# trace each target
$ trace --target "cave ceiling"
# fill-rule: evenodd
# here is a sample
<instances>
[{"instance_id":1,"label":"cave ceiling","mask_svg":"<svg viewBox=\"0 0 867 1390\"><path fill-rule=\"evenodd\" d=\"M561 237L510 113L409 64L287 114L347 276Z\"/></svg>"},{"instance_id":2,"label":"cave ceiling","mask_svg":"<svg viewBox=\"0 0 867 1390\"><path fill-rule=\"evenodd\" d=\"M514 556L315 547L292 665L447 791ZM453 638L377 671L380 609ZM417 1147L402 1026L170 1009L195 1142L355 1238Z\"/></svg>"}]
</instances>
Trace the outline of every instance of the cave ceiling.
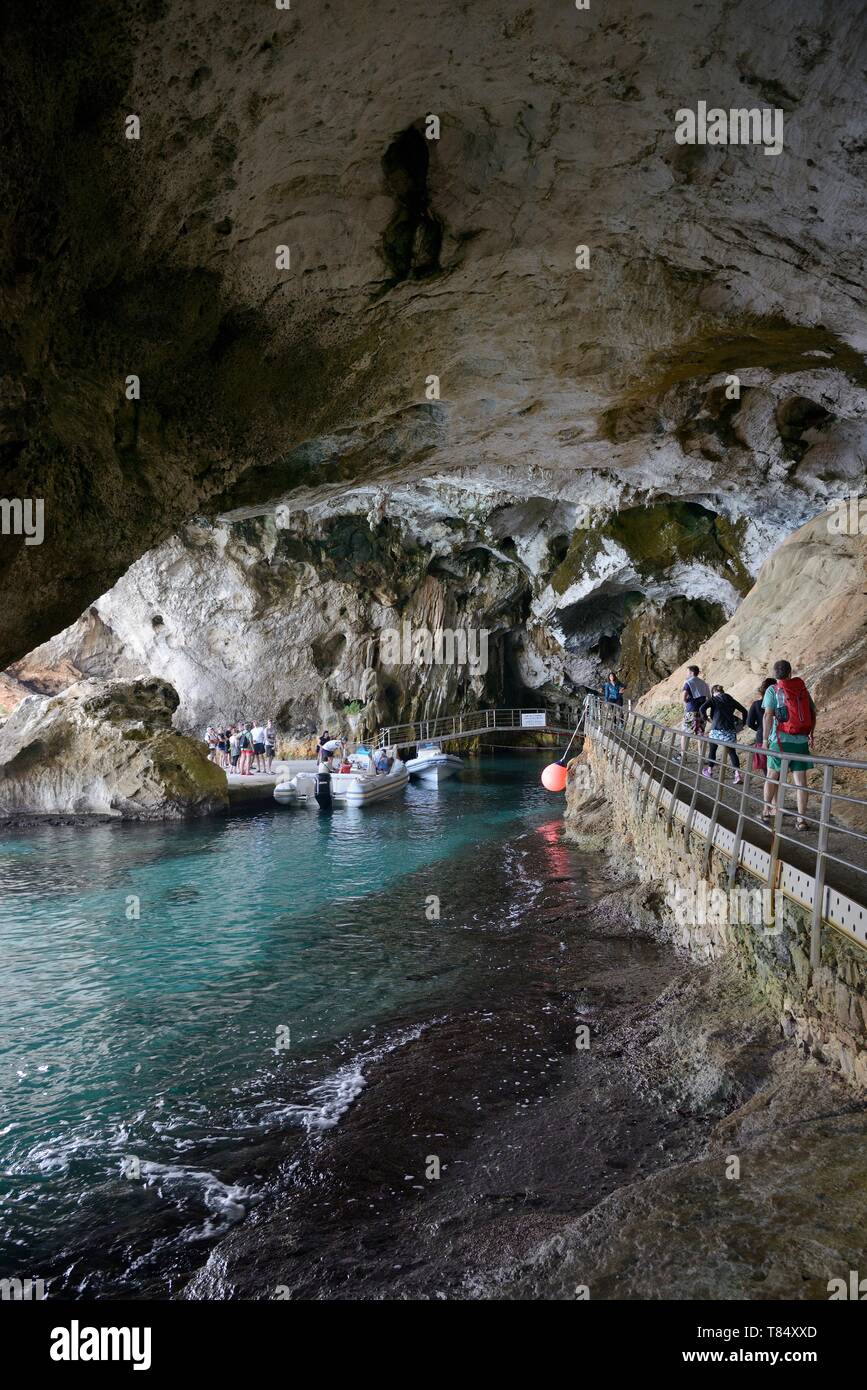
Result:
<instances>
[{"instance_id":1,"label":"cave ceiling","mask_svg":"<svg viewBox=\"0 0 867 1390\"><path fill-rule=\"evenodd\" d=\"M582 516L680 499L739 527L740 561L750 574L772 545L826 502L863 482L867 385L863 244L867 151L862 122L867 33L861 4L795 0L787 6L620 3L613 7L430 0L411 14L394 2L228 6L215 0L84 1L73 8L11 0L2 17L0 260L0 496L44 499L45 535L40 546L1 537L0 665L66 627L144 553L195 515L241 517L357 496L396 498L407 514L510 517L519 543L524 523L570 537ZM677 145L674 113L702 102L782 111L784 147Z\"/></svg>"}]
</instances>

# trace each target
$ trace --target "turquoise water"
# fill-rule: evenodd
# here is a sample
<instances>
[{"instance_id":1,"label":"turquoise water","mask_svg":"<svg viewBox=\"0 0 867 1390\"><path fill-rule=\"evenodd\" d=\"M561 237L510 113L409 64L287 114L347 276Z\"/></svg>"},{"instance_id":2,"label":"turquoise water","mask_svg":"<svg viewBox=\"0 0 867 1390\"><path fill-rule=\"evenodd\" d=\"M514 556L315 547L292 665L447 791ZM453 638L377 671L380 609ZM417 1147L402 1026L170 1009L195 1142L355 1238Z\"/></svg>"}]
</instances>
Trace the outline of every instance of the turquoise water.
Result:
<instances>
[{"instance_id":1,"label":"turquoise water","mask_svg":"<svg viewBox=\"0 0 867 1390\"><path fill-rule=\"evenodd\" d=\"M438 788L409 787L405 796L361 811L274 808L228 819L169 826L95 825L7 832L0 840L0 1261L5 1272L39 1277L62 1270L76 1292L100 1293L106 1276L91 1252L108 1244L116 1275L136 1286L135 1268L153 1262L156 1249L212 1239L246 1216L257 1196L255 1154L265 1133L298 1139L336 1125L364 1086L364 1060L395 1046L471 989L475 972L487 968L476 927L507 931L516 905L475 870L491 847L548 822L562 813L562 799L551 797L538 785L543 756L470 763L462 778ZM515 861L516 896L533 896Z\"/></svg>"}]
</instances>

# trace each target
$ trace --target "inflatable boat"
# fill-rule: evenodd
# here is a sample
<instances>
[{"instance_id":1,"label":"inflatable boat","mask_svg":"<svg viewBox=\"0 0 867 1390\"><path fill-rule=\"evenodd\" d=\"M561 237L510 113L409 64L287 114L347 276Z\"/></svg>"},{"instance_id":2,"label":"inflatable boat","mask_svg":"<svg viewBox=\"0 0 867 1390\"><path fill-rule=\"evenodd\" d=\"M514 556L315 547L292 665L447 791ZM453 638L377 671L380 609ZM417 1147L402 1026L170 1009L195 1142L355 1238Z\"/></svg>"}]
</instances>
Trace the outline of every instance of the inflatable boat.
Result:
<instances>
[{"instance_id":1,"label":"inflatable boat","mask_svg":"<svg viewBox=\"0 0 867 1390\"><path fill-rule=\"evenodd\" d=\"M410 776L430 783L438 783L460 772L464 765L462 760L455 755L445 753L440 746L434 743L419 745L415 758L408 760L406 766Z\"/></svg>"},{"instance_id":2,"label":"inflatable boat","mask_svg":"<svg viewBox=\"0 0 867 1390\"><path fill-rule=\"evenodd\" d=\"M329 766L322 765L317 772L301 772L288 782L278 784L274 790L274 798L281 803L312 802L327 810L331 804L355 807L369 804L400 792L408 784L409 776L406 764L397 757L387 771L378 771L374 765L373 757L368 750L361 748L349 756L350 771L332 771Z\"/></svg>"}]
</instances>

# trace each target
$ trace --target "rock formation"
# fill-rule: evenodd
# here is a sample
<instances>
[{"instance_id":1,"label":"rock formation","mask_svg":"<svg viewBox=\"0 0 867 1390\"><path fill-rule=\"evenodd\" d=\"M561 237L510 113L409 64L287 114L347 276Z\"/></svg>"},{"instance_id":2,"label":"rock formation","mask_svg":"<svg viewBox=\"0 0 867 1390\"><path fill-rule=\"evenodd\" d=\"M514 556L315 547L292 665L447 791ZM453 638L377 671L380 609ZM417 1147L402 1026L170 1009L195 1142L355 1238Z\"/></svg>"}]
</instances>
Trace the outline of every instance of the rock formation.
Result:
<instances>
[{"instance_id":1,"label":"rock formation","mask_svg":"<svg viewBox=\"0 0 867 1390\"><path fill-rule=\"evenodd\" d=\"M755 689L777 659L786 659L807 682L818 710L816 752L852 758L864 757L864 691L867 674L867 535L852 529L849 505L821 514L795 532L763 566L756 583L731 619L689 655L688 661L698 663L710 681L720 682L745 705L755 696ZM680 713L680 691L686 675L686 663L645 694L638 707L651 713Z\"/></svg>"},{"instance_id":2,"label":"rock formation","mask_svg":"<svg viewBox=\"0 0 867 1390\"><path fill-rule=\"evenodd\" d=\"M671 502L616 513L594 530L569 531L569 510L541 499L507 501L429 486L355 491L337 499L210 523L200 519L145 556L75 624L7 670L8 704L27 690L49 694L80 678L154 674L171 682L181 695L176 725L198 732L211 720L273 716L281 729L296 737L357 711L367 729L477 706L551 700L577 705L585 686L596 687L607 664L618 664L634 695L669 670L731 612L750 578L732 530L701 506ZM414 644L417 634L448 632L467 648L427 656Z\"/></svg>"},{"instance_id":3,"label":"rock formation","mask_svg":"<svg viewBox=\"0 0 867 1390\"><path fill-rule=\"evenodd\" d=\"M28 697L0 729L0 816L92 814L130 820L167 820L228 809L226 775L207 759L205 745L173 730L172 719L179 697L166 682L152 679L128 682L84 680L55 697Z\"/></svg>"},{"instance_id":4,"label":"rock formation","mask_svg":"<svg viewBox=\"0 0 867 1390\"><path fill-rule=\"evenodd\" d=\"M428 492L452 519L480 509L509 533L518 554L540 544L534 520L547 512L558 560L531 599L524 667L537 687L571 669L612 659L642 600L732 607L763 558L795 527L862 480L865 418L862 95L865 38L859 5L792 0L785 15L739 0L720 11L675 0L656 12L635 0L606 8L431 0L405 25L389 0L374 0L348 17L339 5L227 7L212 0L133 4L86 0L60 22L52 8L11 0L4 15L0 129L5 149L0 277L0 496L45 499L45 542L0 537L0 663L19 658L78 618L140 557L197 514L242 519L382 485ZM783 111L784 149L676 144L674 112L703 100ZM660 561L615 514L674 504L692 545L672 548L662 590L653 578ZM629 673L656 675L664 642Z\"/></svg>"}]
</instances>

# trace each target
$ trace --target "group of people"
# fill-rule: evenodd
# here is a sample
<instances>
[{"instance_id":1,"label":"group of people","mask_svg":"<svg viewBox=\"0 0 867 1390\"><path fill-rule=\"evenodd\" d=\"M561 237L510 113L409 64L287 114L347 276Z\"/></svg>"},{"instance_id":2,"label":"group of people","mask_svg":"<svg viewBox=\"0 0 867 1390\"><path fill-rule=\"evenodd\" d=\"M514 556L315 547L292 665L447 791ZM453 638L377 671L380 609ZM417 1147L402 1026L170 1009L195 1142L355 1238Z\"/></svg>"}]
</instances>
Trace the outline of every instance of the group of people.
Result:
<instances>
[{"instance_id":1,"label":"group of people","mask_svg":"<svg viewBox=\"0 0 867 1390\"><path fill-rule=\"evenodd\" d=\"M793 675L791 664L783 659L773 664L773 675L764 678L756 690L755 697L748 710L719 684L709 685L701 676L699 666L691 665L682 688L683 714L680 762L685 758L689 734L703 736L709 724L707 749L702 775L709 779L714 773L718 746L723 748L734 770L733 781L741 782L740 760L736 750L738 734L745 727L754 732L751 770L765 774L762 819L767 822L774 818L782 755L789 757L788 768L796 787L797 830L808 829L806 774L814 765L808 756L812 750L816 719L815 705L803 680ZM606 703L622 706L624 687L613 672L609 672L602 692Z\"/></svg>"},{"instance_id":2,"label":"group of people","mask_svg":"<svg viewBox=\"0 0 867 1390\"><path fill-rule=\"evenodd\" d=\"M276 732L270 718L265 724L248 722L232 726L218 727L209 725L204 736L209 748L209 759L228 772L251 776L255 772L271 773L276 747Z\"/></svg>"}]
</instances>

